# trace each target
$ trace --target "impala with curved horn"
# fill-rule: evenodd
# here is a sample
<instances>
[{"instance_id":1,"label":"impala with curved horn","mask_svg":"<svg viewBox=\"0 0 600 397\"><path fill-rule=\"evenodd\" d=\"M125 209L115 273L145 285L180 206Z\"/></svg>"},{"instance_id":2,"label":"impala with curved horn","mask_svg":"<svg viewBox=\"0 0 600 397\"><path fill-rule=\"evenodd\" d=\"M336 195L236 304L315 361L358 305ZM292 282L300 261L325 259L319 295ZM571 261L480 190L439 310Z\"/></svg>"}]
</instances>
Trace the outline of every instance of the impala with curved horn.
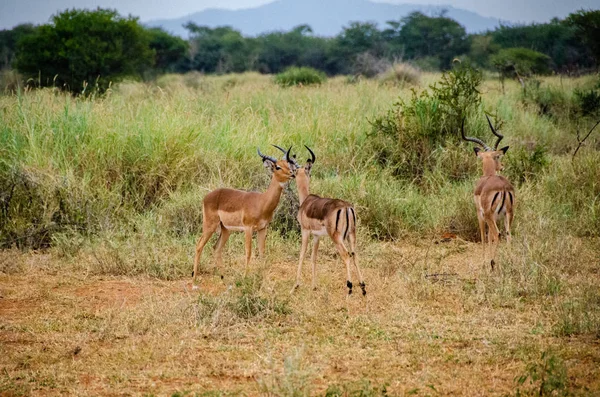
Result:
<instances>
[{"instance_id":1,"label":"impala with curved horn","mask_svg":"<svg viewBox=\"0 0 600 397\"><path fill-rule=\"evenodd\" d=\"M316 288L316 261L320 237L328 235L332 239L346 267L347 273L347 280L346 285L349 290L348 294L352 293L353 285L351 278L350 263L354 263L363 295L366 295L366 286L359 268L356 253L356 214L352 204L343 200L320 197L309 192L310 174L312 167L316 160L315 154L309 147L305 146L311 156L302 168L293 158L293 165L296 169L296 180L300 204L297 218L301 226L302 242L296 280L292 293L299 287L301 279L301 270L310 235L313 234L312 263L312 289ZM349 243L350 251L346 248L345 241ZM277 147L282 151L285 149Z\"/></svg>"},{"instance_id":2,"label":"impala with curved horn","mask_svg":"<svg viewBox=\"0 0 600 397\"><path fill-rule=\"evenodd\" d=\"M262 154L258 148L257 151L262 160L264 165L272 174L271 182L266 192L262 193L223 188L217 189L207 194L203 201L203 232L197 243L193 274L193 283L195 283L198 272L198 267L204 246L213 234L220 229L220 235L215 246L215 258L218 266L222 266L222 250L232 231L243 231L245 235L245 273L247 272L252 250L252 232L257 232L259 255L264 256L267 228L272 219L274 211L278 205L282 191L286 183L295 176L295 170L292 165L293 161L290 157L291 146L285 153L283 160Z\"/></svg>"},{"instance_id":3,"label":"impala with curved horn","mask_svg":"<svg viewBox=\"0 0 600 397\"><path fill-rule=\"evenodd\" d=\"M488 116L486 115L489 126L493 134L498 138L493 149L480 139L466 136L464 129L464 118L462 122L461 131L462 138L466 141L473 142L481 147L474 147L475 155L482 160L483 175L477 183L474 192L474 196L482 242L485 251L485 226L488 225L488 244L491 249L491 257L490 262L492 270L494 269L496 252L499 241L499 230L496 221L503 216L508 244L511 240L510 228L512 224L514 214L515 198L513 185L504 177L496 174L503 170L501 159L508 149L508 145L498 150L499 143L505 137L496 131Z\"/></svg>"}]
</instances>

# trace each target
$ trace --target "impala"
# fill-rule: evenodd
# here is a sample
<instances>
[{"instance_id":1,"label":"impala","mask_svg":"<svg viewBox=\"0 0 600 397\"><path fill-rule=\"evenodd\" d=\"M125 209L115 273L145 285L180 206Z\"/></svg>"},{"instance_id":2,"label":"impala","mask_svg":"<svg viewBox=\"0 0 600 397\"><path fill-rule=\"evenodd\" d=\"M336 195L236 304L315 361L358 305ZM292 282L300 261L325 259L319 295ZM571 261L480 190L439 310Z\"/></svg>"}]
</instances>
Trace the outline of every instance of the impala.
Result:
<instances>
[{"instance_id":1,"label":"impala","mask_svg":"<svg viewBox=\"0 0 600 397\"><path fill-rule=\"evenodd\" d=\"M356 249L356 216L355 211L351 203L338 199L324 198L309 193L310 171L317 157L309 147L305 146L310 153L311 158L307 159L306 165L302 167L292 159L293 165L296 169L296 180L300 204L297 218L301 226L302 243L297 273L296 282L291 292L295 291L300 285L302 265L308 244L310 235L313 234L312 263L312 289L316 288L316 263L319 240L322 236L328 235L332 240L346 267L347 273L347 287L351 295L353 286L351 279L350 262L353 262L357 272L362 293L366 296L366 286L357 262ZM344 245L345 240L349 243L350 251Z\"/></svg>"},{"instance_id":2,"label":"impala","mask_svg":"<svg viewBox=\"0 0 600 397\"><path fill-rule=\"evenodd\" d=\"M258 248L260 257L264 256L267 228L272 219L274 211L278 205L282 191L287 182L294 177L295 169L290 165L291 161L289 157L291 146L282 160L264 155L257 149L258 154L261 158L264 165L272 174L271 182L266 192L262 193L223 188L217 189L207 194L203 201L203 232L197 243L195 256L194 267L192 275L194 285L198 272L198 267L204 246L213 234L220 229L220 235L215 246L215 257L217 266L222 266L222 250L232 231L243 231L245 235L245 275L248 269L252 250L252 233L257 231Z\"/></svg>"},{"instance_id":3,"label":"impala","mask_svg":"<svg viewBox=\"0 0 600 397\"><path fill-rule=\"evenodd\" d=\"M491 268L494 269L496 252L499 241L499 230L497 224L499 218L503 217L508 244L511 240L510 228L513 220L515 200L514 188L506 178L496 173L503 170L501 159L509 147L504 147L498 150L498 146L503 136L496 131L486 114L487 120L493 134L498 138L493 149L479 139L465 136L464 125L464 118L461 127L461 133L464 140L472 142L480 146L474 148L476 156L482 160L483 175L477 183L474 192L474 196L482 242L485 255L485 225L488 225L488 244L491 249Z\"/></svg>"}]
</instances>

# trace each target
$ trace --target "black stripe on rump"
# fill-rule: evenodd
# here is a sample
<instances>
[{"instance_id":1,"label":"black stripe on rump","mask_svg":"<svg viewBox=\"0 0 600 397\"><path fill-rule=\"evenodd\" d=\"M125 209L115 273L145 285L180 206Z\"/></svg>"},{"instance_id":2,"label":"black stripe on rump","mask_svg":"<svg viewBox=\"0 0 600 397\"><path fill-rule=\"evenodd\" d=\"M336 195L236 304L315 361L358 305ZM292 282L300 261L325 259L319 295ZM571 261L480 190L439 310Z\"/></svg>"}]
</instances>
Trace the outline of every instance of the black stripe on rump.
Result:
<instances>
[{"instance_id":1,"label":"black stripe on rump","mask_svg":"<svg viewBox=\"0 0 600 397\"><path fill-rule=\"evenodd\" d=\"M501 212L503 208L505 203L506 193L507 192L503 192L501 205L498 211L498 213L502 213Z\"/></svg>"},{"instance_id":2,"label":"black stripe on rump","mask_svg":"<svg viewBox=\"0 0 600 397\"><path fill-rule=\"evenodd\" d=\"M345 212L346 214L346 228L344 233L343 240L347 239L346 238L349 227L349 219L348 210L347 207Z\"/></svg>"},{"instance_id":3,"label":"black stripe on rump","mask_svg":"<svg viewBox=\"0 0 600 397\"><path fill-rule=\"evenodd\" d=\"M500 192L498 190L494 196L492 201L490 209L491 208L493 211L494 204Z\"/></svg>"},{"instance_id":4,"label":"black stripe on rump","mask_svg":"<svg viewBox=\"0 0 600 397\"><path fill-rule=\"evenodd\" d=\"M513 196L511 192L508 192L509 196L509 201L510 199L511 206L513 206Z\"/></svg>"},{"instance_id":5,"label":"black stripe on rump","mask_svg":"<svg viewBox=\"0 0 600 397\"><path fill-rule=\"evenodd\" d=\"M335 228L336 232L338 230L338 226L341 210L341 209L337 211L336 220L336 224Z\"/></svg>"},{"instance_id":6,"label":"black stripe on rump","mask_svg":"<svg viewBox=\"0 0 600 397\"><path fill-rule=\"evenodd\" d=\"M350 211L351 209L353 220L355 226L356 224L356 218L355 213L353 207L350 207Z\"/></svg>"}]
</instances>

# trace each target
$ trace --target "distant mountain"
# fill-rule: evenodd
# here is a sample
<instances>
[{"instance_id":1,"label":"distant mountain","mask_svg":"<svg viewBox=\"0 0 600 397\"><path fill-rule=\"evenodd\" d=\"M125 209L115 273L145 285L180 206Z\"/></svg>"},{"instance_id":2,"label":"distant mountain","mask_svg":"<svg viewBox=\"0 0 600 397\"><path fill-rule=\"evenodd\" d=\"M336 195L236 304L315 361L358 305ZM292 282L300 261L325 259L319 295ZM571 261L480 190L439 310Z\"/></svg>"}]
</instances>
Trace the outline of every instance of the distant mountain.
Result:
<instances>
[{"instance_id":1,"label":"distant mountain","mask_svg":"<svg viewBox=\"0 0 600 397\"><path fill-rule=\"evenodd\" d=\"M386 25L386 21L399 19L414 11L418 11L431 16L439 15L442 10L447 10L446 15L462 24L470 34L496 28L501 23L498 19L483 17L476 13L448 6L428 6L409 4L374 3L367 0L278 0L271 3L255 8L237 10L209 9L176 19L154 20L145 23L149 26L159 26L172 33L184 37L188 37L188 31L182 26L190 21L197 24L211 27L224 26L230 26L240 31L247 36L253 36L272 31L287 31L296 26L307 23L312 28L315 35L322 36L335 36L352 21L371 22L376 22L381 30Z\"/></svg>"}]
</instances>

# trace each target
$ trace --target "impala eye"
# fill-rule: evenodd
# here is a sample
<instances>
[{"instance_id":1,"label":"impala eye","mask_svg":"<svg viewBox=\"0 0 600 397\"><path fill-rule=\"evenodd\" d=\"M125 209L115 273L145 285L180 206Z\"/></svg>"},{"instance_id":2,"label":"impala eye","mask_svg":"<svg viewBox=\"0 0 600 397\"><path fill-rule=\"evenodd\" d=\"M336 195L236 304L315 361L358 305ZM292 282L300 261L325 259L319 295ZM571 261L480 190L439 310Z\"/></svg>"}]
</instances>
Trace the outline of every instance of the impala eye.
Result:
<instances>
[{"instance_id":1,"label":"impala eye","mask_svg":"<svg viewBox=\"0 0 600 397\"><path fill-rule=\"evenodd\" d=\"M279 170L282 168L279 166L274 167L277 169L275 170Z\"/></svg>"}]
</instances>

